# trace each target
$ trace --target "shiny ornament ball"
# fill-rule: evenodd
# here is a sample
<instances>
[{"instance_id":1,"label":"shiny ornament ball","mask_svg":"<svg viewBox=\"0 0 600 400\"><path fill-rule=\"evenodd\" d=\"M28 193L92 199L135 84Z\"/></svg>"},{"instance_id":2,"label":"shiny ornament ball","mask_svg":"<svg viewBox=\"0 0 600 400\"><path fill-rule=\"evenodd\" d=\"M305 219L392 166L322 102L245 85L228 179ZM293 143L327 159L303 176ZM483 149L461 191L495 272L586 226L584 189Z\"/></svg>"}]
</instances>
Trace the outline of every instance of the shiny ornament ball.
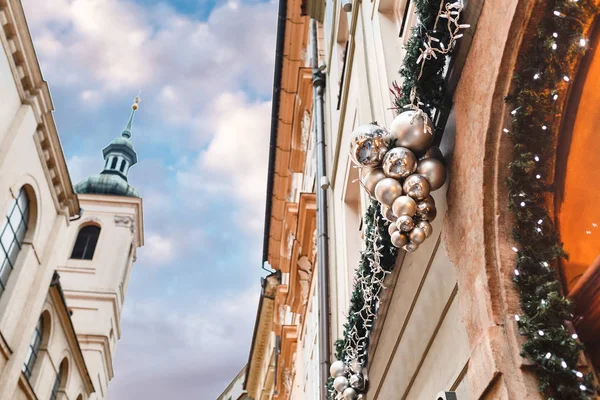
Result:
<instances>
[{"instance_id":1,"label":"shiny ornament ball","mask_svg":"<svg viewBox=\"0 0 600 400\"><path fill-rule=\"evenodd\" d=\"M432 122L426 114L410 110L399 114L392 122L390 128L389 139L391 145L404 147L414 152L423 153L432 145L434 137L434 128Z\"/></svg>"},{"instance_id":2,"label":"shiny ornament ball","mask_svg":"<svg viewBox=\"0 0 600 400\"><path fill-rule=\"evenodd\" d=\"M412 217L405 215L403 215L398 217L396 223L400 231L404 232L408 232L414 228L414 221Z\"/></svg>"},{"instance_id":3,"label":"shiny ornament ball","mask_svg":"<svg viewBox=\"0 0 600 400\"><path fill-rule=\"evenodd\" d=\"M420 244L424 242L426 238L426 236L425 232L421 228L417 227L413 228L409 233L409 237L411 243Z\"/></svg>"},{"instance_id":4,"label":"shiny ornament ball","mask_svg":"<svg viewBox=\"0 0 600 400\"><path fill-rule=\"evenodd\" d=\"M402 215L414 216L416 212L417 205L414 199L409 196L401 196L396 199L392 205L392 210L394 214L398 217Z\"/></svg>"},{"instance_id":5,"label":"shiny ornament ball","mask_svg":"<svg viewBox=\"0 0 600 400\"><path fill-rule=\"evenodd\" d=\"M342 396L344 400L356 400L357 396L357 394L356 390L351 387L348 387L343 391Z\"/></svg>"},{"instance_id":6,"label":"shiny ornament ball","mask_svg":"<svg viewBox=\"0 0 600 400\"><path fill-rule=\"evenodd\" d=\"M433 227L432 226L429 222L425 221L419 221L416 226L424 231L427 238L428 238L432 235L433 231Z\"/></svg>"},{"instance_id":7,"label":"shiny ornament ball","mask_svg":"<svg viewBox=\"0 0 600 400\"><path fill-rule=\"evenodd\" d=\"M389 177L397 179L405 178L414 173L417 167L417 160L413 152L403 147L396 147L389 150L383 158L382 167L385 174Z\"/></svg>"},{"instance_id":8,"label":"shiny ornament ball","mask_svg":"<svg viewBox=\"0 0 600 400\"><path fill-rule=\"evenodd\" d=\"M344 376L339 376L334 379L333 385L334 389L338 391L338 392L342 392L347 388L349 387L349 383L347 378Z\"/></svg>"},{"instance_id":9,"label":"shiny ornament ball","mask_svg":"<svg viewBox=\"0 0 600 400\"><path fill-rule=\"evenodd\" d=\"M419 244L414 243L412 242L408 242L403 248L404 250L408 252L412 252L416 251L419 247Z\"/></svg>"},{"instance_id":10,"label":"shiny ornament ball","mask_svg":"<svg viewBox=\"0 0 600 400\"><path fill-rule=\"evenodd\" d=\"M385 178L380 181L377 184L374 191L376 199L381 203L389 207L392 205L396 198L400 197L402 194L402 185L396 180L392 178Z\"/></svg>"},{"instance_id":11,"label":"shiny ornament ball","mask_svg":"<svg viewBox=\"0 0 600 400\"><path fill-rule=\"evenodd\" d=\"M391 208L382 204L381 205L380 210L382 215L385 220L391 222L395 222L397 218L394 214Z\"/></svg>"},{"instance_id":12,"label":"shiny ornament ball","mask_svg":"<svg viewBox=\"0 0 600 400\"><path fill-rule=\"evenodd\" d=\"M388 227L388 232L391 237L394 233L394 232L398 231L398 228L396 224L397 223L390 223Z\"/></svg>"},{"instance_id":13,"label":"shiny ornament ball","mask_svg":"<svg viewBox=\"0 0 600 400\"><path fill-rule=\"evenodd\" d=\"M358 373L350 376L349 383L351 388L361 391L363 390L365 385L365 381L363 375Z\"/></svg>"},{"instance_id":14,"label":"shiny ornament ball","mask_svg":"<svg viewBox=\"0 0 600 400\"><path fill-rule=\"evenodd\" d=\"M400 248L406 244L408 243L408 238L406 234L402 233L398 230L396 230L391 236L391 242L395 247Z\"/></svg>"},{"instance_id":15,"label":"shiny ornament ball","mask_svg":"<svg viewBox=\"0 0 600 400\"><path fill-rule=\"evenodd\" d=\"M421 158L421 160L431 158L436 159L442 162L443 164L444 160L443 155L439 147L435 146L431 146Z\"/></svg>"},{"instance_id":16,"label":"shiny ornament ball","mask_svg":"<svg viewBox=\"0 0 600 400\"><path fill-rule=\"evenodd\" d=\"M435 202L432 196L427 196L425 199L417 203L417 210L416 215L421 219L430 222L434 220L437 215L437 211L435 206Z\"/></svg>"},{"instance_id":17,"label":"shiny ornament ball","mask_svg":"<svg viewBox=\"0 0 600 400\"><path fill-rule=\"evenodd\" d=\"M343 361L339 360L334 362L333 362L330 367L330 374L332 378L336 378L344 375L346 371L346 367Z\"/></svg>"},{"instance_id":18,"label":"shiny ornament ball","mask_svg":"<svg viewBox=\"0 0 600 400\"><path fill-rule=\"evenodd\" d=\"M378 182L387 177L386 176L381 168L376 168L372 169L365 169L362 175L363 175L362 182L363 186L369 195L373 198L375 198L375 188Z\"/></svg>"},{"instance_id":19,"label":"shiny ornament ball","mask_svg":"<svg viewBox=\"0 0 600 400\"><path fill-rule=\"evenodd\" d=\"M431 187L431 191L434 191L442 187L446 179L446 170L444 164L440 161L433 158L423 159L424 160L419 161L417 169L417 173L425 177L429 182Z\"/></svg>"},{"instance_id":20,"label":"shiny ornament ball","mask_svg":"<svg viewBox=\"0 0 600 400\"><path fill-rule=\"evenodd\" d=\"M421 200L425 198L429 195L431 186L428 180L424 177L418 174L413 174L408 177L404 182L403 187L404 193L416 200Z\"/></svg>"},{"instance_id":21,"label":"shiny ornament ball","mask_svg":"<svg viewBox=\"0 0 600 400\"><path fill-rule=\"evenodd\" d=\"M387 143L387 133L383 128L373 124L369 124L358 127L352 134L350 142L350 156L353 162L360 166L375 166L379 164L388 150Z\"/></svg>"}]
</instances>

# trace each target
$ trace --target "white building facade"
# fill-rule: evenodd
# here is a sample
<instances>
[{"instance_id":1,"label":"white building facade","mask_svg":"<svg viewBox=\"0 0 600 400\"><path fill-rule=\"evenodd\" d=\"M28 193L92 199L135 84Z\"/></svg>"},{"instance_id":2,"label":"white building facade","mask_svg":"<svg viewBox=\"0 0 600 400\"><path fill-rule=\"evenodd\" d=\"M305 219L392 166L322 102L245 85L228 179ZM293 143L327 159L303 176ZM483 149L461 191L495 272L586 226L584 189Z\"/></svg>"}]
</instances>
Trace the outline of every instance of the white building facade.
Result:
<instances>
[{"instance_id":1,"label":"white building facade","mask_svg":"<svg viewBox=\"0 0 600 400\"><path fill-rule=\"evenodd\" d=\"M108 398L108 385L113 376L113 356L121 331L120 319L137 248L144 243L142 200L126 180L129 167L137 160L130 139L130 125L110 146L102 177L92 176L73 189L52 114L53 106L48 87L41 74L20 0L0 1L0 39L3 51L0 57L0 198L1 253L0 258L0 399L45 399L80 400ZM107 173L116 154L121 157L114 175ZM99 156L98 165L100 171L102 164Z\"/></svg>"}]
</instances>

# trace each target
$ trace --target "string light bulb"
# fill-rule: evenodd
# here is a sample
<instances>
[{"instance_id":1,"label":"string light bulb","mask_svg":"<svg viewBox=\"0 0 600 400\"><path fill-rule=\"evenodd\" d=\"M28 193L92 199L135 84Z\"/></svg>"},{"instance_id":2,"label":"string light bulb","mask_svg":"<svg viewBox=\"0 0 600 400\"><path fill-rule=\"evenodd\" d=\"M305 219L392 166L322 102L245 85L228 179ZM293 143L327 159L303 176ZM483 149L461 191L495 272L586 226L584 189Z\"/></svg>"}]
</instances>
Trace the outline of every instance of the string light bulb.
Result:
<instances>
[{"instance_id":1,"label":"string light bulb","mask_svg":"<svg viewBox=\"0 0 600 400\"><path fill-rule=\"evenodd\" d=\"M585 47L587 43L587 40L584 38L580 38L579 43L579 44L581 47Z\"/></svg>"}]
</instances>

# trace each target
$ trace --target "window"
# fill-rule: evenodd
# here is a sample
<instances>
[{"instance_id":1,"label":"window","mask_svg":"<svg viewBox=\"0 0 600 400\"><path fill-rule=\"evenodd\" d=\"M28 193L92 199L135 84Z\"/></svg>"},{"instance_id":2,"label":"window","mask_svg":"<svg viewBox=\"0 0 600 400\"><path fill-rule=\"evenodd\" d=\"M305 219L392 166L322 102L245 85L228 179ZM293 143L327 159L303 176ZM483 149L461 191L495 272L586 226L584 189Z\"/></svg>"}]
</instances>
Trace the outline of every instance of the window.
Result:
<instances>
[{"instance_id":1,"label":"window","mask_svg":"<svg viewBox=\"0 0 600 400\"><path fill-rule=\"evenodd\" d=\"M120 172L124 172L124 170L126 165L126 161L123 159L121 163L120 170Z\"/></svg>"},{"instance_id":2,"label":"window","mask_svg":"<svg viewBox=\"0 0 600 400\"><path fill-rule=\"evenodd\" d=\"M115 169L117 164L118 158L116 157L114 157L111 164L111 168L109 169Z\"/></svg>"},{"instance_id":3,"label":"window","mask_svg":"<svg viewBox=\"0 0 600 400\"><path fill-rule=\"evenodd\" d=\"M18 196L9 207L9 211L0 229L0 296L5 289L10 274L14 268L17 256L23 244L27 228L29 217L29 200L25 189L21 188Z\"/></svg>"},{"instance_id":4,"label":"window","mask_svg":"<svg viewBox=\"0 0 600 400\"><path fill-rule=\"evenodd\" d=\"M101 229L97 226L93 225L89 225L84 227L80 230L75 243L72 253L71 258L74 259L80 259L91 260L93 257Z\"/></svg>"},{"instance_id":5,"label":"window","mask_svg":"<svg viewBox=\"0 0 600 400\"><path fill-rule=\"evenodd\" d=\"M32 337L22 371L28 379L30 379L33 371L33 368L37 359L41 344L44 327L44 323L43 316L40 316Z\"/></svg>"},{"instance_id":6,"label":"window","mask_svg":"<svg viewBox=\"0 0 600 400\"><path fill-rule=\"evenodd\" d=\"M59 367L59 371L55 379L54 383L50 397L50 400L56 400L58 396L59 390L64 388L68 374L68 363L66 357L61 363Z\"/></svg>"}]
</instances>

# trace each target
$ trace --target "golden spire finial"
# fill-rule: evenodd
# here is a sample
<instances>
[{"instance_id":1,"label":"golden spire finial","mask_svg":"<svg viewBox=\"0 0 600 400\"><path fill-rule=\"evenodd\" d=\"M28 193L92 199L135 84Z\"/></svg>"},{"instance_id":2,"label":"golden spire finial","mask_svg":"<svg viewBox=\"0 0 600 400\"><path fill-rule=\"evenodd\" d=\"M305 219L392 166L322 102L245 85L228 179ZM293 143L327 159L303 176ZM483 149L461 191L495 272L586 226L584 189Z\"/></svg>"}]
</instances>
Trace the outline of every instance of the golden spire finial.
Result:
<instances>
[{"instance_id":1,"label":"golden spire finial","mask_svg":"<svg viewBox=\"0 0 600 400\"><path fill-rule=\"evenodd\" d=\"M137 110L139 107L139 103L141 102L140 93L141 95L141 90L140 90L134 100L132 107L133 110Z\"/></svg>"}]
</instances>

